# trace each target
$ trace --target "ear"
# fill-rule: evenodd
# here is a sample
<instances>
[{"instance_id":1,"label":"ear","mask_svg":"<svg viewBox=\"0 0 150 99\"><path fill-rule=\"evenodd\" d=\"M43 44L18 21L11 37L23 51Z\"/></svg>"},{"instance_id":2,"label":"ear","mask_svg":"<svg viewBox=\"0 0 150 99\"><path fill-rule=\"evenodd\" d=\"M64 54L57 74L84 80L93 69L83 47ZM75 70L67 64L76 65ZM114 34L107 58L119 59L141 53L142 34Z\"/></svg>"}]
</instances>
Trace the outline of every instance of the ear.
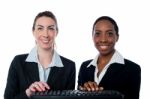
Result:
<instances>
[{"instance_id":1,"label":"ear","mask_svg":"<svg viewBox=\"0 0 150 99\"><path fill-rule=\"evenodd\" d=\"M116 36L116 43L119 39L119 36Z\"/></svg>"},{"instance_id":2,"label":"ear","mask_svg":"<svg viewBox=\"0 0 150 99\"><path fill-rule=\"evenodd\" d=\"M33 29L32 31L33 37L35 35L35 31Z\"/></svg>"},{"instance_id":3,"label":"ear","mask_svg":"<svg viewBox=\"0 0 150 99\"><path fill-rule=\"evenodd\" d=\"M94 43L94 35L92 33L92 40Z\"/></svg>"},{"instance_id":4,"label":"ear","mask_svg":"<svg viewBox=\"0 0 150 99\"><path fill-rule=\"evenodd\" d=\"M57 30L55 36L59 35L58 34L58 31Z\"/></svg>"}]
</instances>

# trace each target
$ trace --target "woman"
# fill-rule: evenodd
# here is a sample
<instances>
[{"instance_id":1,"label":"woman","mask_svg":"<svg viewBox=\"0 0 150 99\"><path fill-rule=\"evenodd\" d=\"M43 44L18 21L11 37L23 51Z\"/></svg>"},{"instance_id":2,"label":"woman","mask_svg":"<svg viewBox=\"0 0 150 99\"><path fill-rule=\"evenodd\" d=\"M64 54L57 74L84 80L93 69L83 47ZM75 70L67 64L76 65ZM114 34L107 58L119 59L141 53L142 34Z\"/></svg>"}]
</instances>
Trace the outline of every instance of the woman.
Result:
<instances>
[{"instance_id":1,"label":"woman","mask_svg":"<svg viewBox=\"0 0 150 99\"><path fill-rule=\"evenodd\" d=\"M102 16L96 20L93 26L93 30L92 35L94 44L99 53L94 59L83 62L80 68L78 79L78 88L81 90L93 91L104 90L116 90L124 94L124 99L139 99L139 95L141 78L141 70L139 65L127 59L123 58L123 56L115 49L115 45L119 38L118 30L119 32L119 30L116 22L111 18L107 16Z\"/></svg>"},{"instance_id":2,"label":"woman","mask_svg":"<svg viewBox=\"0 0 150 99\"><path fill-rule=\"evenodd\" d=\"M58 33L58 30L57 21L53 13L48 11L46 11L39 13L35 18L32 29L33 33L34 38L35 36L36 45L31 51L29 54L16 55L12 62L10 67L8 76L7 83L4 96L5 99L27 99L31 96L33 92L37 91L54 90L70 90L75 88L75 63L72 61L64 57L59 55L54 48L55 46L55 39Z\"/></svg>"}]
</instances>

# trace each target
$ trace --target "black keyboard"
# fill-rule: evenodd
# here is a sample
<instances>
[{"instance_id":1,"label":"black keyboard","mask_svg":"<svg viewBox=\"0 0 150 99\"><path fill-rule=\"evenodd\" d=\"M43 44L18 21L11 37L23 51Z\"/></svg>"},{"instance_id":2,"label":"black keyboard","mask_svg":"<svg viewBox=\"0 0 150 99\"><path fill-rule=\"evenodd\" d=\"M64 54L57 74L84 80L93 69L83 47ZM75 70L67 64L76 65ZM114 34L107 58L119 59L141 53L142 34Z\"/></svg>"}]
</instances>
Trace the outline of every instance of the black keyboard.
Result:
<instances>
[{"instance_id":1,"label":"black keyboard","mask_svg":"<svg viewBox=\"0 0 150 99\"><path fill-rule=\"evenodd\" d=\"M37 92L34 93L31 97L31 99L123 99L124 95L123 97L123 94L122 94L117 91L110 90L106 90L95 92L80 91L78 90L56 90L58 91L50 90L52 91Z\"/></svg>"}]
</instances>

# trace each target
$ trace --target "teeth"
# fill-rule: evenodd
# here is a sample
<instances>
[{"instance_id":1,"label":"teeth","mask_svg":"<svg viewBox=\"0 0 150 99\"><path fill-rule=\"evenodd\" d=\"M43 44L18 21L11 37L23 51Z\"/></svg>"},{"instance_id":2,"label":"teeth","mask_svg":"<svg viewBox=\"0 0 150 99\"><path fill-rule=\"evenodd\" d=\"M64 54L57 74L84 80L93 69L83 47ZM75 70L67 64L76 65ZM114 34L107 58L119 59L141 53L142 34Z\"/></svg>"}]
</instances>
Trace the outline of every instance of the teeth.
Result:
<instances>
[{"instance_id":1,"label":"teeth","mask_svg":"<svg viewBox=\"0 0 150 99\"><path fill-rule=\"evenodd\" d=\"M42 42L46 43L50 42L48 40L43 40Z\"/></svg>"},{"instance_id":2,"label":"teeth","mask_svg":"<svg viewBox=\"0 0 150 99\"><path fill-rule=\"evenodd\" d=\"M107 46L100 46L101 49L107 49L109 47Z\"/></svg>"}]
</instances>

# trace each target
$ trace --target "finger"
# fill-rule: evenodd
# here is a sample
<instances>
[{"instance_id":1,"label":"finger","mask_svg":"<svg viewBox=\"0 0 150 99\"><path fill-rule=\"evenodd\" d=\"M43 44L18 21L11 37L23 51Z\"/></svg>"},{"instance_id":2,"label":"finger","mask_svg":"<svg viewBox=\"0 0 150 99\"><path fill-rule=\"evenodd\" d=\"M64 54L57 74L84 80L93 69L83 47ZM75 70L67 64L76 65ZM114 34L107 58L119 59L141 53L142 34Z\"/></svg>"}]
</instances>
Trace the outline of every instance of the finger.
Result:
<instances>
[{"instance_id":1,"label":"finger","mask_svg":"<svg viewBox=\"0 0 150 99\"><path fill-rule=\"evenodd\" d=\"M28 89L30 88L26 89L26 94L29 98L32 94L32 93L30 89Z\"/></svg>"},{"instance_id":2,"label":"finger","mask_svg":"<svg viewBox=\"0 0 150 99\"><path fill-rule=\"evenodd\" d=\"M32 83L29 88L31 90L29 91L35 92L36 90L35 85L34 87L34 83Z\"/></svg>"},{"instance_id":3,"label":"finger","mask_svg":"<svg viewBox=\"0 0 150 99\"><path fill-rule=\"evenodd\" d=\"M85 90L90 91L91 91L91 90L90 86L88 82L87 82L83 84L85 85L84 86Z\"/></svg>"},{"instance_id":4,"label":"finger","mask_svg":"<svg viewBox=\"0 0 150 99\"><path fill-rule=\"evenodd\" d=\"M104 90L104 87L99 87L100 92L101 91Z\"/></svg>"},{"instance_id":5,"label":"finger","mask_svg":"<svg viewBox=\"0 0 150 99\"><path fill-rule=\"evenodd\" d=\"M94 91L99 91L99 87L96 82L93 82Z\"/></svg>"},{"instance_id":6,"label":"finger","mask_svg":"<svg viewBox=\"0 0 150 99\"><path fill-rule=\"evenodd\" d=\"M43 83L42 82L38 82L37 85L40 87L41 91L45 91L46 89Z\"/></svg>"},{"instance_id":7,"label":"finger","mask_svg":"<svg viewBox=\"0 0 150 99\"><path fill-rule=\"evenodd\" d=\"M34 87L36 91L42 91L42 87L41 89L39 82L35 82L33 85L33 89Z\"/></svg>"},{"instance_id":8,"label":"finger","mask_svg":"<svg viewBox=\"0 0 150 99\"><path fill-rule=\"evenodd\" d=\"M79 90L84 91L85 91L85 88L81 86L79 86Z\"/></svg>"},{"instance_id":9,"label":"finger","mask_svg":"<svg viewBox=\"0 0 150 99\"><path fill-rule=\"evenodd\" d=\"M46 89L50 89L50 86L45 82L41 82L44 86Z\"/></svg>"},{"instance_id":10,"label":"finger","mask_svg":"<svg viewBox=\"0 0 150 99\"><path fill-rule=\"evenodd\" d=\"M31 92L35 92L36 90L36 89L32 87L30 88L29 88Z\"/></svg>"},{"instance_id":11,"label":"finger","mask_svg":"<svg viewBox=\"0 0 150 99\"><path fill-rule=\"evenodd\" d=\"M89 86L91 90L91 91L95 91L96 90L94 82L90 82L92 81L88 82Z\"/></svg>"}]
</instances>

